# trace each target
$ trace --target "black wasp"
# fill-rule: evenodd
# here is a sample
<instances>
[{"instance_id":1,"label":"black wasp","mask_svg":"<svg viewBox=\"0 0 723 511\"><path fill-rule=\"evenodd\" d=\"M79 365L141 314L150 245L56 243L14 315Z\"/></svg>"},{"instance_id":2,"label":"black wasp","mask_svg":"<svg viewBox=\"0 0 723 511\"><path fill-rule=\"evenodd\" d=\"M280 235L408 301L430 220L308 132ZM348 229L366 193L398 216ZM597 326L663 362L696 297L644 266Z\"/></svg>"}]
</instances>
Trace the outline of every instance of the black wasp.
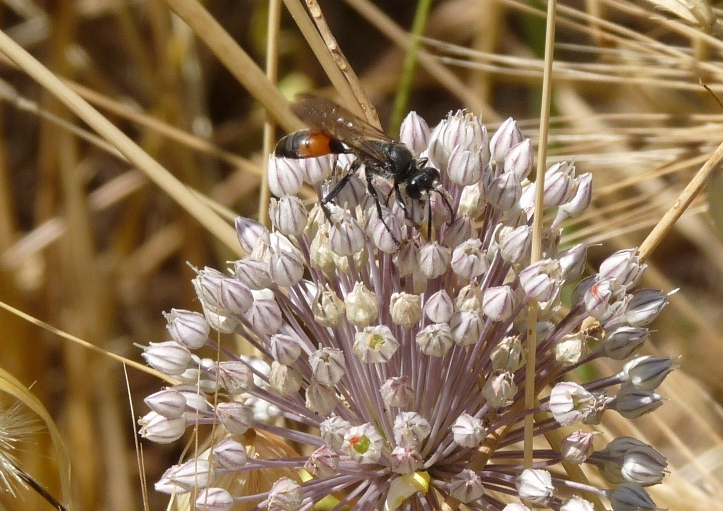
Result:
<instances>
[{"instance_id":1,"label":"black wasp","mask_svg":"<svg viewBox=\"0 0 723 511\"><path fill-rule=\"evenodd\" d=\"M293 132L278 141L275 151L276 156L296 159L323 156L329 154L352 154L356 157L349 170L321 201L326 217L330 216L325 205L336 197L360 167L364 165L368 191L375 201L378 216L390 234L390 230L383 217L378 193L373 184L372 177L376 175L392 181L392 190L406 218L410 217L399 186L404 184L404 190L409 199L418 200L432 192L439 192L454 221L454 211L445 194L439 189L440 173L436 168L427 165L427 158L416 160L411 152L405 145L394 140L383 132L332 101L312 94L298 94L291 106L292 111L312 129ZM428 229L431 237L431 204L428 213Z\"/></svg>"}]
</instances>

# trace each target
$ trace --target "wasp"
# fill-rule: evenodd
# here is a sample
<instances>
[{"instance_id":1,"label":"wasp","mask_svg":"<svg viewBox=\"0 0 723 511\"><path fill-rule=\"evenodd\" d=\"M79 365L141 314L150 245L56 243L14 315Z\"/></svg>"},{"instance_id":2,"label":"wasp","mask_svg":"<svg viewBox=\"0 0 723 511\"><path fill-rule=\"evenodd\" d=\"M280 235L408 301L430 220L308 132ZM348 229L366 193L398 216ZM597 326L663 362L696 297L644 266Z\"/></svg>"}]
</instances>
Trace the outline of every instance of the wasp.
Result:
<instances>
[{"instance_id":1,"label":"wasp","mask_svg":"<svg viewBox=\"0 0 723 511\"><path fill-rule=\"evenodd\" d=\"M411 218L402 195L402 186L407 197L416 200L428 197L431 192L439 193L454 220L454 211L447 197L440 188L440 173L436 168L429 166L426 158L415 159L413 153L403 144L394 140L383 132L331 100L311 94L298 94L291 106L292 111L311 128L291 133L278 141L275 151L276 156L297 159L323 156L330 154L353 154L355 158L349 170L323 198L321 204L326 216L330 217L326 205L338 195L360 168L364 166L368 192L374 199L378 216L389 233L393 235L383 216L379 196L373 182L373 176L379 176L392 182L392 191L406 218ZM431 238L431 204L428 203L428 234Z\"/></svg>"}]
</instances>

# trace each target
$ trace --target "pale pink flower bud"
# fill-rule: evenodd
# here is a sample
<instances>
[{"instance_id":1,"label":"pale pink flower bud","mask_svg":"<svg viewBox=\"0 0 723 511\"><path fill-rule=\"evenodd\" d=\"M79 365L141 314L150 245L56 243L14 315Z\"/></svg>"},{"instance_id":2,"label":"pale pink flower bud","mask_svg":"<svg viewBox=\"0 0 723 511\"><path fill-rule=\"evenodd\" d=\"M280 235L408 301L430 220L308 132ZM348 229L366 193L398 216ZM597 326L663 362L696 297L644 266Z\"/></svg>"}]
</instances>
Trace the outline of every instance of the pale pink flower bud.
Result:
<instances>
[{"instance_id":1,"label":"pale pink flower bud","mask_svg":"<svg viewBox=\"0 0 723 511\"><path fill-rule=\"evenodd\" d=\"M564 162L553 165L545 174L544 207L555 207L565 203L571 198L573 191L575 166Z\"/></svg>"},{"instance_id":2,"label":"pale pink flower bud","mask_svg":"<svg viewBox=\"0 0 723 511\"><path fill-rule=\"evenodd\" d=\"M259 242L262 239L269 243L269 234L267 229L260 223L254 220L242 217L236 217L235 222L235 228L239 242L242 248L247 254L251 254Z\"/></svg>"},{"instance_id":3,"label":"pale pink flower bud","mask_svg":"<svg viewBox=\"0 0 723 511\"><path fill-rule=\"evenodd\" d=\"M522 189L519 178L513 173L504 173L492 180L487 190L487 201L496 208L502 211L509 211L513 209L522 195Z\"/></svg>"},{"instance_id":4,"label":"pale pink flower bud","mask_svg":"<svg viewBox=\"0 0 723 511\"><path fill-rule=\"evenodd\" d=\"M413 274L417 272L419 268L419 253L416 244L411 240L405 240L400 243L399 249L394 256L394 262L400 272L400 276L405 276Z\"/></svg>"},{"instance_id":5,"label":"pale pink flower bud","mask_svg":"<svg viewBox=\"0 0 723 511\"><path fill-rule=\"evenodd\" d=\"M271 488L266 505L269 511L274 511L278 510L287 511L295 511L301 508L304 496L304 490L298 483L286 477L282 477L275 482Z\"/></svg>"},{"instance_id":6,"label":"pale pink flower bud","mask_svg":"<svg viewBox=\"0 0 723 511\"><path fill-rule=\"evenodd\" d=\"M647 493L640 485L633 483L624 483L611 490L606 490L606 495L610 502L613 511L654 511L659 509L651 498Z\"/></svg>"},{"instance_id":7,"label":"pale pink flower bud","mask_svg":"<svg viewBox=\"0 0 723 511\"><path fill-rule=\"evenodd\" d=\"M338 215L353 210L357 206L364 203L369 196L366 183L361 179L355 175L353 175L339 193L333 201L339 208L330 208L332 211L332 219L336 220ZM328 186L322 187L322 193L325 195L337 184L342 174L332 177L328 182ZM333 204L327 204L328 208ZM339 163L336 168L340 168Z\"/></svg>"},{"instance_id":8,"label":"pale pink flower bud","mask_svg":"<svg viewBox=\"0 0 723 511\"><path fill-rule=\"evenodd\" d=\"M611 289L611 282L608 280L604 280L593 283L585 293L583 298L587 312L593 317L597 319L603 318L608 311L610 302L613 298L613 293Z\"/></svg>"},{"instance_id":9,"label":"pale pink flower bud","mask_svg":"<svg viewBox=\"0 0 723 511\"><path fill-rule=\"evenodd\" d=\"M351 427L351 423L337 416L332 416L321 423L319 427L320 429L320 435L325 444L333 451L339 451L343 444L344 438Z\"/></svg>"},{"instance_id":10,"label":"pale pink flower bud","mask_svg":"<svg viewBox=\"0 0 723 511\"><path fill-rule=\"evenodd\" d=\"M556 293L559 289L560 269L559 265L555 259L544 259L534 263L520 271L518 275L521 285L528 297L541 302L546 302L553 298Z\"/></svg>"},{"instance_id":11,"label":"pale pink flower bud","mask_svg":"<svg viewBox=\"0 0 723 511\"><path fill-rule=\"evenodd\" d=\"M306 399L305 406L311 411L325 416L330 414L336 406L338 400L334 389L328 387L315 380L313 377L306 391Z\"/></svg>"},{"instance_id":12,"label":"pale pink flower bud","mask_svg":"<svg viewBox=\"0 0 723 511\"><path fill-rule=\"evenodd\" d=\"M621 467L621 473L624 479L628 482L640 484L642 486L648 486L661 483L667 470L667 459L650 446L645 445L632 448L625 453Z\"/></svg>"},{"instance_id":13,"label":"pale pink flower bud","mask_svg":"<svg viewBox=\"0 0 723 511\"><path fill-rule=\"evenodd\" d=\"M340 256L349 256L353 255L361 250L365 241L365 237L364 232L355 218L351 217L346 210L339 219L333 223L329 233L330 249L336 254Z\"/></svg>"},{"instance_id":14,"label":"pale pink flower bud","mask_svg":"<svg viewBox=\"0 0 723 511\"><path fill-rule=\"evenodd\" d=\"M578 216L588 208L591 202L592 186L592 174L586 173L575 179L573 183L572 198L567 202L560 206L556 217L552 224L553 229L557 228L561 222L568 218Z\"/></svg>"},{"instance_id":15,"label":"pale pink flower bud","mask_svg":"<svg viewBox=\"0 0 723 511\"><path fill-rule=\"evenodd\" d=\"M434 357L442 357L454 346L454 340L449 325L445 323L439 323L426 326L416 334L416 341L422 352L426 355Z\"/></svg>"},{"instance_id":16,"label":"pale pink flower bud","mask_svg":"<svg viewBox=\"0 0 723 511\"><path fill-rule=\"evenodd\" d=\"M614 409L624 417L628 419L634 419L651 412L662 406L663 402L660 395L652 391L641 390L637 389L631 385L623 385L621 389L610 404L610 408Z\"/></svg>"},{"instance_id":17,"label":"pale pink flower bud","mask_svg":"<svg viewBox=\"0 0 723 511\"><path fill-rule=\"evenodd\" d=\"M534 155L530 139L525 139L510 148L507 153L504 160L504 173L513 172L521 182L530 174L534 160Z\"/></svg>"},{"instance_id":18,"label":"pale pink flower bud","mask_svg":"<svg viewBox=\"0 0 723 511\"><path fill-rule=\"evenodd\" d=\"M525 469L522 473L515 481L519 497L532 503L543 505L553 494L555 489L552 483L552 479L549 471L538 469Z\"/></svg>"},{"instance_id":19,"label":"pale pink flower bud","mask_svg":"<svg viewBox=\"0 0 723 511\"><path fill-rule=\"evenodd\" d=\"M616 252L604 260L600 265L599 275L601 279L607 279L614 280L616 284L626 290L638 284L647 266L641 263L636 249L624 249Z\"/></svg>"},{"instance_id":20,"label":"pale pink flower bud","mask_svg":"<svg viewBox=\"0 0 723 511\"><path fill-rule=\"evenodd\" d=\"M340 349L324 347L311 354L309 358L309 365L311 366L313 377L320 383L328 387L332 387L339 382L346 372L345 365L345 357Z\"/></svg>"},{"instance_id":21,"label":"pale pink flower bud","mask_svg":"<svg viewBox=\"0 0 723 511\"><path fill-rule=\"evenodd\" d=\"M281 325L282 321L282 314L280 309L274 298L273 293L269 290L254 291L254 301L244 315L251 327L258 333L269 335L276 333Z\"/></svg>"},{"instance_id":22,"label":"pale pink flower bud","mask_svg":"<svg viewBox=\"0 0 723 511\"><path fill-rule=\"evenodd\" d=\"M458 311L453 314L450 323L450 329L457 345L464 346L468 346L477 343L480 339L481 334L484 326L484 322L479 311L474 310L468 311Z\"/></svg>"},{"instance_id":23,"label":"pale pink flower bud","mask_svg":"<svg viewBox=\"0 0 723 511\"><path fill-rule=\"evenodd\" d=\"M651 323L668 303L667 295L661 291L652 289L644 289L633 293L633 294L625 309L625 319L630 326L639 327L645 326Z\"/></svg>"},{"instance_id":24,"label":"pale pink flower bud","mask_svg":"<svg viewBox=\"0 0 723 511\"><path fill-rule=\"evenodd\" d=\"M430 135L430 130L425 120L415 112L411 111L402 122L400 129L400 135L399 140L408 147L417 158L427 148Z\"/></svg>"},{"instance_id":25,"label":"pale pink flower bud","mask_svg":"<svg viewBox=\"0 0 723 511\"><path fill-rule=\"evenodd\" d=\"M366 423L359 426L353 426L347 431L342 448L351 458L359 463L376 463L381 457L384 445L383 439L377 430L370 423Z\"/></svg>"},{"instance_id":26,"label":"pale pink flower bud","mask_svg":"<svg viewBox=\"0 0 723 511\"><path fill-rule=\"evenodd\" d=\"M450 114L432 130L429 141L429 158L443 170L447 168L447 162L451 153L456 146L461 146L466 149L477 149L482 146L486 146L487 134L486 129L475 116L460 110L454 114Z\"/></svg>"},{"instance_id":27,"label":"pale pink flower bud","mask_svg":"<svg viewBox=\"0 0 723 511\"><path fill-rule=\"evenodd\" d=\"M563 441L560 450L562 456L565 461L571 462L577 464L583 464L593 452L593 448L594 433L587 432L580 430L569 434Z\"/></svg>"},{"instance_id":28,"label":"pale pink flower bud","mask_svg":"<svg viewBox=\"0 0 723 511\"><path fill-rule=\"evenodd\" d=\"M222 315L243 314L250 306L253 299L250 289L244 284L238 280L230 277L212 268L207 267L197 272L197 276L192 281L196 293L204 308Z\"/></svg>"},{"instance_id":29,"label":"pale pink flower bud","mask_svg":"<svg viewBox=\"0 0 723 511\"><path fill-rule=\"evenodd\" d=\"M510 286L495 286L487 289L483 296L482 308L485 315L494 321L504 321L510 318L518 305L518 300L516 295Z\"/></svg>"},{"instance_id":30,"label":"pale pink flower bud","mask_svg":"<svg viewBox=\"0 0 723 511\"><path fill-rule=\"evenodd\" d=\"M451 249L456 247L465 241L472 239L477 239L478 237L471 220L467 215L460 215L452 223L444 225L443 236L444 244Z\"/></svg>"},{"instance_id":31,"label":"pale pink flower bud","mask_svg":"<svg viewBox=\"0 0 723 511\"><path fill-rule=\"evenodd\" d=\"M284 158L277 158L273 155L269 155L267 167L268 185L272 194L278 197L281 197L286 194L292 195L296 195L304 182L299 160Z\"/></svg>"},{"instance_id":32,"label":"pale pink flower bud","mask_svg":"<svg viewBox=\"0 0 723 511\"><path fill-rule=\"evenodd\" d=\"M379 311L376 294L366 288L362 282L357 282L353 290L346 296L344 301L347 320L353 325L360 327L365 327L377 319Z\"/></svg>"},{"instance_id":33,"label":"pale pink flower bud","mask_svg":"<svg viewBox=\"0 0 723 511\"><path fill-rule=\"evenodd\" d=\"M524 349L518 336L510 336L503 339L493 350L490 357L492 364L493 370L512 371L512 373L523 366L526 359Z\"/></svg>"},{"instance_id":34,"label":"pale pink flower bud","mask_svg":"<svg viewBox=\"0 0 723 511\"><path fill-rule=\"evenodd\" d=\"M371 238L377 248L384 253L392 254L399 250L399 242L403 237L402 229L398 217L387 208L382 206L382 215L383 221L379 220L376 208L370 208L371 213L369 217L368 229L371 228Z\"/></svg>"},{"instance_id":35,"label":"pale pink flower bud","mask_svg":"<svg viewBox=\"0 0 723 511\"><path fill-rule=\"evenodd\" d=\"M183 394L172 388L167 388L146 397L144 401L151 410L167 418L179 418L186 410L186 399Z\"/></svg>"},{"instance_id":36,"label":"pale pink flower bud","mask_svg":"<svg viewBox=\"0 0 723 511\"><path fill-rule=\"evenodd\" d=\"M226 438L214 446L212 452L212 457L213 461L226 470L234 471L239 470L246 465L248 458L245 446L239 442L231 438Z\"/></svg>"},{"instance_id":37,"label":"pale pink flower bud","mask_svg":"<svg viewBox=\"0 0 723 511\"><path fill-rule=\"evenodd\" d=\"M249 257L234 262L234 273L240 281L252 290L268 289L273 283L268 271L268 263L259 259Z\"/></svg>"},{"instance_id":38,"label":"pale pink flower bud","mask_svg":"<svg viewBox=\"0 0 723 511\"><path fill-rule=\"evenodd\" d=\"M320 294L314 301L312 307L312 311L314 315L314 320L324 327L334 327L338 325L345 315L345 304L334 292L327 289Z\"/></svg>"},{"instance_id":39,"label":"pale pink flower bud","mask_svg":"<svg viewBox=\"0 0 723 511\"><path fill-rule=\"evenodd\" d=\"M210 328L203 315L196 312L176 309L172 309L170 313L163 313L167 323L166 327L174 341L190 349L197 349L205 345L210 331Z\"/></svg>"},{"instance_id":40,"label":"pale pink flower bud","mask_svg":"<svg viewBox=\"0 0 723 511\"><path fill-rule=\"evenodd\" d=\"M594 411L595 399L593 395L578 384L570 382L562 382L555 385L552 390L549 400L549 409L556 421L563 426L568 426L583 420Z\"/></svg>"},{"instance_id":41,"label":"pale pink flower bud","mask_svg":"<svg viewBox=\"0 0 723 511\"><path fill-rule=\"evenodd\" d=\"M400 345L393 335L390 329L385 325L379 325L377 326L367 326L362 331L355 333L355 340L352 351L363 363L385 363L389 361Z\"/></svg>"},{"instance_id":42,"label":"pale pink flower bud","mask_svg":"<svg viewBox=\"0 0 723 511\"><path fill-rule=\"evenodd\" d=\"M585 265L587 253L587 244L578 244L561 253L556 257L560 265L562 274L562 280L567 283L575 281L580 277Z\"/></svg>"},{"instance_id":43,"label":"pale pink flower bud","mask_svg":"<svg viewBox=\"0 0 723 511\"><path fill-rule=\"evenodd\" d=\"M331 174L333 166L333 161L334 157L331 155L328 156L298 160L303 180L311 185L316 186L328 179Z\"/></svg>"},{"instance_id":44,"label":"pale pink flower bud","mask_svg":"<svg viewBox=\"0 0 723 511\"><path fill-rule=\"evenodd\" d=\"M247 391L252 388L254 383L253 378L253 374L250 368L244 363L240 361L222 361L217 364L216 377L218 382L230 395L237 395Z\"/></svg>"},{"instance_id":45,"label":"pale pink flower bud","mask_svg":"<svg viewBox=\"0 0 723 511\"><path fill-rule=\"evenodd\" d=\"M431 426L427 420L419 414L415 412L401 412L395 417L394 426L394 438L397 446L407 447L420 446L431 432Z\"/></svg>"},{"instance_id":46,"label":"pale pink flower bud","mask_svg":"<svg viewBox=\"0 0 723 511\"><path fill-rule=\"evenodd\" d=\"M197 489L201 489L210 486L215 478L215 472L210 462L202 459L192 459L187 462L180 465L174 465L165 472L156 486L156 489L160 491L159 485L167 489L175 485L175 493L185 493ZM172 491L165 493L174 493Z\"/></svg>"},{"instance_id":47,"label":"pale pink flower bud","mask_svg":"<svg viewBox=\"0 0 723 511\"><path fill-rule=\"evenodd\" d=\"M269 263L269 274L275 284L281 287L290 287L299 282L303 277L305 269L303 256L298 250L276 250L271 256Z\"/></svg>"},{"instance_id":48,"label":"pale pink flower bud","mask_svg":"<svg viewBox=\"0 0 723 511\"><path fill-rule=\"evenodd\" d=\"M623 326L608 334L603 341L601 348L602 352L607 356L615 360L625 360L641 347L649 337L649 331L645 328Z\"/></svg>"},{"instance_id":49,"label":"pale pink flower bud","mask_svg":"<svg viewBox=\"0 0 723 511\"><path fill-rule=\"evenodd\" d=\"M517 387L514 381L514 376L511 372L505 371L499 371L490 375L483 387L482 394L485 398L490 406L494 408L501 408L510 404L512 399L517 392Z\"/></svg>"},{"instance_id":50,"label":"pale pink flower bud","mask_svg":"<svg viewBox=\"0 0 723 511\"><path fill-rule=\"evenodd\" d=\"M300 373L292 366L282 364L274 360L271 365L269 376L269 383L281 396L289 396L297 392L302 387L303 379Z\"/></svg>"},{"instance_id":51,"label":"pale pink flower bud","mask_svg":"<svg viewBox=\"0 0 723 511\"><path fill-rule=\"evenodd\" d=\"M481 159L481 153L477 151L468 150L467 147L457 146L453 148L449 157L447 171L448 176L453 183L463 186L474 184L479 182L481 178L484 165Z\"/></svg>"},{"instance_id":52,"label":"pale pink flower bud","mask_svg":"<svg viewBox=\"0 0 723 511\"><path fill-rule=\"evenodd\" d=\"M451 427L455 443L465 447L474 448L483 442L487 434L487 431L481 419L472 416L466 413L462 413L455 421Z\"/></svg>"},{"instance_id":53,"label":"pale pink flower bud","mask_svg":"<svg viewBox=\"0 0 723 511\"><path fill-rule=\"evenodd\" d=\"M254 416L253 409L243 403L237 402L222 402L216 404L215 410L218 418L230 434L244 434L249 428L253 427L254 421Z\"/></svg>"},{"instance_id":54,"label":"pale pink flower bud","mask_svg":"<svg viewBox=\"0 0 723 511\"><path fill-rule=\"evenodd\" d=\"M389 407L393 406L398 407L406 407L411 403L414 396L413 390L409 383L409 379L407 375L400 377L392 377L386 380L380 389L380 394L385 404Z\"/></svg>"},{"instance_id":55,"label":"pale pink flower bud","mask_svg":"<svg viewBox=\"0 0 723 511\"><path fill-rule=\"evenodd\" d=\"M297 338L284 334L273 334L269 340L269 351L273 359L285 365L291 365L297 360L301 353L302 348L300 342Z\"/></svg>"},{"instance_id":56,"label":"pale pink flower bud","mask_svg":"<svg viewBox=\"0 0 723 511\"><path fill-rule=\"evenodd\" d=\"M419 267L423 275L429 279L433 279L446 273L448 268L451 257L450 250L434 241L421 247L419 257Z\"/></svg>"},{"instance_id":57,"label":"pale pink flower bud","mask_svg":"<svg viewBox=\"0 0 723 511\"><path fill-rule=\"evenodd\" d=\"M148 365L161 372L168 375L180 375L187 369L188 365L191 361L191 352L185 347L174 341L168 341L159 343L149 343L149 347L144 347L144 352L142 355Z\"/></svg>"},{"instance_id":58,"label":"pale pink flower bud","mask_svg":"<svg viewBox=\"0 0 723 511\"><path fill-rule=\"evenodd\" d=\"M449 322L454 311L454 305L446 290L443 289L436 292L427 299L424 308L425 315L432 321L436 323L444 323Z\"/></svg>"},{"instance_id":59,"label":"pale pink flower bud","mask_svg":"<svg viewBox=\"0 0 723 511\"><path fill-rule=\"evenodd\" d=\"M197 411L206 412L211 410L211 406L205 393L199 389L198 385L194 383L189 383L187 384L178 385L172 388L183 396L186 402L187 407L194 413Z\"/></svg>"},{"instance_id":60,"label":"pale pink flower bud","mask_svg":"<svg viewBox=\"0 0 723 511\"><path fill-rule=\"evenodd\" d=\"M229 492L222 488L213 487L211 488L206 488L199 493L195 503L196 509L202 511L228 511L234 504L233 498Z\"/></svg>"},{"instance_id":61,"label":"pale pink flower bud","mask_svg":"<svg viewBox=\"0 0 723 511\"><path fill-rule=\"evenodd\" d=\"M524 225L508 231L500 231L498 242L501 256L506 261L513 264L517 264L528 258L529 259L532 235L530 226Z\"/></svg>"},{"instance_id":62,"label":"pale pink flower bud","mask_svg":"<svg viewBox=\"0 0 723 511\"><path fill-rule=\"evenodd\" d=\"M522 142L524 138L514 119L510 117L503 122L491 138L489 144L491 155L496 161L502 163L511 147Z\"/></svg>"},{"instance_id":63,"label":"pale pink flower bud","mask_svg":"<svg viewBox=\"0 0 723 511\"><path fill-rule=\"evenodd\" d=\"M675 369L675 365L673 359L653 356L640 356L626 363L621 374L622 378L638 389L643 390L654 390L660 385L667 375Z\"/></svg>"},{"instance_id":64,"label":"pale pink flower bud","mask_svg":"<svg viewBox=\"0 0 723 511\"><path fill-rule=\"evenodd\" d=\"M465 280L471 280L485 273L489 268L489 263L486 257L486 252L481 250L481 240L476 239L470 239L458 245L454 250L452 254L451 267L454 272Z\"/></svg>"},{"instance_id":65,"label":"pale pink flower bud","mask_svg":"<svg viewBox=\"0 0 723 511\"><path fill-rule=\"evenodd\" d=\"M468 503L478 499L484 495L485 491L484 484L480 476L475 472L468 469L464 469L450 480L450 492L451 496L464 503Z\"/></svg>"},{"instance_id":66,"label":"pale pink flower bud","mask_svg":"<svg viewBox=\"0 0 723 511\"><path fill-rule=\"evenodd\" d=\"M285 195L279 200L271 198L269 208L269 216L274 227L283 235L300 235L306 227L308 220L308 212L301 199L294 195Z\"/></svg>"},{"instance_id":67,"label":"pale pink flower bud","mask_svg":"<svg viewBox=\"0 0 723 511\"><path fill-rule=\"evenodd\" d=\"M573 496L564 502L560 508L560 511L595 511L593 504L588 501L577 496Z\"/></svg>"},{"instance_id":68,"label":"pale pink flower bud","mask_svg":"<svg viewBox=\"0 0 723 511\"><path fill-rule=\"evenodd\" d=\"M142 437L156 443L163 444L171 443L181 438L185 431L187 423L185 418L181 417L168 418L154 411L151 411L137 421L141 426L139 433Z\"/></svg>"},{"instance_id":69,"label":"pale pink flower bud","mask_svg":"<svg viewBox=\"0 0 723 511\"><path fill-rule=\"evenodd\" d=\"M419 323L422 317L421 302L421 296L407 293L392 293L390 300L390 315L394 324L401 326L406 329L410 329Z\"/></svg>"},{"instance_id":70,"label":"pale pink flower bud","mask_svg":"<svg viewBox=\"0 0 723 511\"><path fill-rule=\"evenodd\" d=\"M318 448L313 452L309 456L304 466L305 469L314 476L320 479L325 479L336 475L339 471L339 455L325 445Z\"/></svg>"}]
</instances>

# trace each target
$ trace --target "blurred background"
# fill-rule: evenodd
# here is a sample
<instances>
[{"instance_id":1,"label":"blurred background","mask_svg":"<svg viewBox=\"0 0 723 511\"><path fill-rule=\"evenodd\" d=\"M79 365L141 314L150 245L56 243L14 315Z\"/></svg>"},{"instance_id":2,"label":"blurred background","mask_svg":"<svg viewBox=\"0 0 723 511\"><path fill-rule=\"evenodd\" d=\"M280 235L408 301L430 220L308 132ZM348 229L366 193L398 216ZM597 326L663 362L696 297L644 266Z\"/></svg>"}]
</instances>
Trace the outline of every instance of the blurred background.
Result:
<instances>
[{"instance_id":1,"label":"blurred background","mask_svg":"<svg viewBox=\"0 0 723 511\"><path fill-rule=\"evenodd\" d=\"M140 171L116 155L50 93L0 53L0 300L105 350L140 362L141 345L166 340L164 312L174 307L199 310L190 281L194 274L187 264L223 268L236 255ZM700 82L723 96L723 48L717 10L705 3L668 4L621 0L564 1L558 5L548 162L574 161L579 171L594 173L593 207L566 225L565 243L589 241L591 266L618 249L638 246L723 139L723 108ZM0 28L82 96L184 184L237 215L259 217L266 118L258 96L234 77L248 71L223 65L206 43L213 30L189 26L172 12L193 1L60 0L40 2L13 0L0 5ZM402 73L418 4L409 0L318 0L325 22L390 134L396 136L401 111L416 110L433 126L451 110L466 108L482 115L491 132L508 116L517 118L526 136L538 142L546 4L511 0L441 0L431 1L413 73ZM657 412L636 422L634 434L664 452L671 465L671 477L651 493L660 507L674 509L721 509L722 486L723 316L723 179L718 171L652 255L644 286L678 291L656 323L650 353L681 357L681 367L659 390L669 402ZM0 311L0 366L29 387L54 417L71 458L75 510L141 509L142 487L134 438L137 418L148 411L141 399L163 386L158 379L131 368L125 377L122 364L63 339L8 312ZM278 88L288 99L300 90L316 90L334 97L328 76L287 9L306 9L299 1L207 1L204 6L221 27L263 70L269 57L277 59ZM19 465L59 497L58 474L49 436L42 429L18 450ZM153 492L152 483L180 456L180 446L143 445L150 509L165 509L167 496ZM16 499L4 492L0 501L7 509L51 509L31 491L20 491ZM601 428L613 434L633 434L632 425L610 419ZM269 13L280 12L279 30L269 25ZM280 128L266 140L266 148L284 133ZM406 102L396 98L401 90L409 95Z\"/></svg>"}]
</instances>

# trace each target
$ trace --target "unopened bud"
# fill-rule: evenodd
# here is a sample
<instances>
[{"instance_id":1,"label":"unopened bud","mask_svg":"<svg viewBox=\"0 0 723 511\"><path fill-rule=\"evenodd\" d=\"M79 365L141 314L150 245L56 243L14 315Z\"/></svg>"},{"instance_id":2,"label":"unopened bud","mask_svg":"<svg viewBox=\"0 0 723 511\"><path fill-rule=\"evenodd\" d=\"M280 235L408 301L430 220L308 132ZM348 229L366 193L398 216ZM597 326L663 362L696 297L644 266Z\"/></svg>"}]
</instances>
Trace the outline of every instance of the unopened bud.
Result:
<instances>
[{"instance_id":1,"label":"unopened bud","mask_svg":"<svg viewBox=\"0 0 723 511\"><path fill-rule=\"evenodd\" d=\"M300 189L303 183L303 178L301 168L298 160L283 158L278 158L273 155L269 155L267 167L268 183L269 189L274 196L281 197L287 194L296 195Z\"/></svg>"},{"instance_id":2,"label":"unopened bud","mask_svg":"<svg viewBox=\"0 0 723 511\"><path fill-rule=\"evenodd\" d=\"M411 150L415 157L419 157L422 152L427 149L430 133L428 125L424 119L414 111L411 111L402 122L400 129L400 135L399 140Z\"/></svg>"},{"instance_id":3,"label":"unopened bud","mask_svg":"<svg viewBox=\"0 0 723 511\"><path fill-rule=\"evenodd\" d=\"M210 327L202 314L184 310L172 309L170 313L163 313L167 323L166 327L174 341L190 349L198 349L205 345L210 331Z\"/></svg>"},{"instance_id":4,"label":"unopened bud","mask_svg":"<svg viewBox=\"0 0 723 511\"><path fill-rule=\"evenodd\" d=\"M294 195L286 195L278 200L271 198L269 209L269 216L274 227L283 235L300 235L306 227L308 219L308 212L301 199Z\"/></svg>"}]
</instances>

